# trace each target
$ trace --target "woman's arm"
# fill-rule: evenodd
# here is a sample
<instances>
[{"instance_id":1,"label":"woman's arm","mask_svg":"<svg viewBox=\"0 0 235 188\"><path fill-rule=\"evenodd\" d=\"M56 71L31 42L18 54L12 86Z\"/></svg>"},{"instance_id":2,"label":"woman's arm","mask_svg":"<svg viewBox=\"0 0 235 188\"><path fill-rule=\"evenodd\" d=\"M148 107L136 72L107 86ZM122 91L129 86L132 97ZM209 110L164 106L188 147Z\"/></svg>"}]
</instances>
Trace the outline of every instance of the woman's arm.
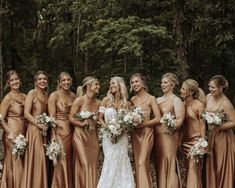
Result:
<instances>
[{"instance_id":1,"label":"woman's arm","mask_svg":"<svg viewBox=\"0 0 235 188\"><path fill-rule=\"evenodd\" d=\"M101 126L105 126L104 117L104 111L101 110L103 109L99 109L99 113L98 118L101 125ZM107 100L108 100L106 96L105 98L102 98L104 99L100 102L100 106L101 108L104 107L105 108L107 104Z\"/></svg>"},{"instance_id":2,"label":"woman's arm","mask_svg":"<svg viewBox=\"0 0 235 188\"><path fill-rule=\"evenodd\" d=\"M3 128L6 133L7 134L11 133L11 131L9 127L8 127L6 122L4 121L6 118L7 113L10 106L10 103L12 99L9 95L6 95L3 100L1 104L0 111L1 116L2 114L3 120L1 123L2 128Z\"/></svg>"},{"instance_id":3,"label":"woman's arm","mask_svg":"<svg viewBox=\"0 0 235 188\"><path fill-rule=\"evenodd\" d=\"M82 97L80 97L76 99L75 100L72 105L69 116L69 120L72 125L80 127L84 127L85 126L84 123L75 119L74 116L78 111L79 113L79 110L82 104Z\"/></svg>"},{"instance_id":4,"label":"woman's arm","mask_svg":"<svg viewBox=\"0 0 235 188\"><path fill-rule=\"evenodd\" d=\"M53 92L55 93L53 93L49 96L48 103L48 112L50 117L56 120L56 102L58 97L57 93ZM51 138L52 136L51 140L56 140L56 132L54 128L52 128L51 133ZM58 124L57 125L58 127Z\"/></svg>"},{"instance_id":5,"label":"woman's arm","mask_svg":"<svg viewBox=\"0 0 235 188\"><path fill-rule=\"evenodd\" d=\"M175 122L176 128L176 130L180 128L182 125L184 121L185 115L185 106L180 98L176 97L173 100L174 113L176 118Z\"/></svg>"},{"instance_id":6,"label":"woman's arm","mask_svg":"<svg viewBox=\"0 0 235 188\"><path fill-rule=\"evenodd\" d=\"M200 117L200 116L205 110L204 104L200 102L198 104L198 113L199 121L200 129L200 133L201 137L205 138L206 136L206 127L205 123Z\"/></svg>"}]
</instances>

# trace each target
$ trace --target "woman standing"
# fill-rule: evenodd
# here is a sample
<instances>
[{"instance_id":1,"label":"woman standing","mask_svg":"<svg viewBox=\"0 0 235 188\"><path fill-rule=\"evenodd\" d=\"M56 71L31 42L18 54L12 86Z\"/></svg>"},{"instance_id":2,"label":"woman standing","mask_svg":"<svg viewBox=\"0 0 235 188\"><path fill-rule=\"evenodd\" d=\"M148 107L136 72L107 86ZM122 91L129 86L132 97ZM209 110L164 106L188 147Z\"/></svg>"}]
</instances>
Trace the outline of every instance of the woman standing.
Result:
<instances>
[{"instance_id":1,"label":"woman standing","mask_svg":"<svg viewBox=\"0 0 235 188\"><path fill-rule=\"evenodd\" d=\"M187 179L186 182L186 188L202 188L201 173L201 161L196 162L192 159L190 158L189 153L190 148L194 145L199 138L205 138L206 136L206 130L205 123L201 120L200 116L204 111L204 102L206 101L201 101L198 99L202 98L206 98L203 96L205 96L204 92L198 87L198 83L195 80L189 79L183 82L180 92L181 92L181 97L183 98L186 109L186 111L184 123L182 129L183 127L183 132L182 143L181 147L183 151L185 160L186 174Z\"/></svg>"},{"instance_id":2,"label":"woman standing","mask_svg":"<svg viewBox=\"0 0 235 188\"><path fill-rule=\"evenodd\" d=\"M25 122L23 114L24 112L24 107L25 95L19 91L21 84L20 78L17 72L12 70L7 73L6 78L6 87L10 89L10 90L6 95L3 100L1 104L1 108L0 112L2 116L1 124L4 130L3 136L4 150L5 148L4 159L4 165L1 184L1 188L21 188L22 166L22 158L19 156L14 156L12 153L12 145L11 141L20 134L25 135ZM6 119L6 122L3 120Z\"/></svg>"},{"instance_id":3,"label":"woman standing","mask_svg":"<svg viewBox=\"0 0 235 188\"><path fill-rule=\"evenodd\" d=\"M145 79L140 73L136 73L131 76L130 81L131 89L137 94L131 98L132 105L136 107L139 106L141 107L144 113L144 121L141 125L137 126L132 135L132 144L135 164L135 168L136 184L137 188L152 188L151 172L150 167L150 157L152 150L154 142L154 135L153 126L157 125L160 121L161 116L160 115L160 111L158 105L154 96L150 95L147 91L147 87L145 83ZM152 115L155 118L151 119Z\"/></svg>"},{"instance_id":4,"label":"woman standing","mask_svg":"<svg viewBox=\"0 0 235 188\"><path fill-rule=\"evenodd\" d=\"M48 102L48 107L49 115L56 120L57 124L56 128L52 130L52 139L50 140L55 140L59 142L62 146L63 153L65 153L54 167L52 182L51 188L56 188L61 187L66 188L70 188L74 187L73 184L73 163L72 140L72 128L69 122L68 118L71 106L75 98L75 94L70 91L70 87L72 83L72 78L67 72L62 72L59 76L57 80L57 91L53 92L50 96Z\"/></svg>"},{"instance_id":5,"label":"woman standing","mask_svg":"<svg viewBox=\"0 0 235 188\"><path fill-rule=\"evenodd\" d=\"M175 129L171 132L167 132L164 124L163 123L159 126L155 126L155 143L154 152L156 161L156 172L157 186L161 188L177 188L181 187L180 177L177 159L177 156L176 156L180 138L179 137L179 129L183 122L185 114L185 108L183 103L180 98L179 98L173 93L174 89L178 82L176 75L171 73L167 73L162 76L161 83L161 88L163 95L157 99L162 117L166 113L170 113L175 116Z\"/></svg>"},{"instance_id":6,"label":"woman standing","mask_svg":"<svg viewBox=\"0 0 235 188\"><path fill-rule=\"evenodd\" d=\"M117 143L112 143L109 137L104 133L102 142L104 157L104 161L100 179L97 188L134 188L135 186L133 174L130 161L128 154L128 138L126 134L122 135L117 141ZM99 119L101 124L105 124L117 115L117 111L121 109L124 110L128 110L129 107L127 90L123 78L116 76L111 78L110 83L110 87L106 97L102 101L99 111Z\"/></svg>"},{"instance_id":7,"label":"woman standing","mask_svg":"<svg viewBox=\"0 0 235 188\"><path fill-rule=\"evenodd\" d=\"M25 102L24 116L29 122L27 131L26 136L28 143L28 147L25 154L24 170L23 174L22 183L21 187L28 188L48 188L48 181L47 164L43 144L47 143L46 142L46 137L42 135L42 131L45 132L48 128L46 125L37 123L37 116L47 112L48 94L46 90L48 85L48 78L47 74L43 71L38 71L34 77L35 85L35 89L30 90L26 97Z\"/></svg>"},{"instance_id":8,"label":"woman standing","mask_svg":"<svg viewBox=\"0 0 235 188\"><path fill-rule=\"evenodd\" d=\"M96 114L98 113L98 109L100 105L100 101L95 97L99 92L100 86L99 82L95 77L89 76L83 80L82 91L85 94L76 98L72 105L69 117L70 122L74 125L75 128L73 138L74 158L75 162L74 167L75 171L74 174L75 182L74 180L75 187L86 188L96 188L97 184L97 171L99 152L99 145L98 141L97 128L96 130L97 125L96 121L92 119L86 119L82 122L74 117L77 113L84 112L88 111Z\"/></svg>"},{"instance_id":9,"label":"woman standing","mask_svg":"<svg viewBox=\"0 0 235 188\"><path fill-rule=\"evenodd\" d=\"M210 79L209 84L209 89L210 93L206 96L206 111L209 112L224 114L227 120L222 122L222 124L218 125L212 124L208 124L209 133L208 137L209 147L209 154L206 161L206 187L215 188L235 188L235 139L234 134L232 128L235 128L235 112L234 108L232 104L229 100L224 94L228 86L227 80L221 75L216 75Z\"/></svg>"}]
</instances>

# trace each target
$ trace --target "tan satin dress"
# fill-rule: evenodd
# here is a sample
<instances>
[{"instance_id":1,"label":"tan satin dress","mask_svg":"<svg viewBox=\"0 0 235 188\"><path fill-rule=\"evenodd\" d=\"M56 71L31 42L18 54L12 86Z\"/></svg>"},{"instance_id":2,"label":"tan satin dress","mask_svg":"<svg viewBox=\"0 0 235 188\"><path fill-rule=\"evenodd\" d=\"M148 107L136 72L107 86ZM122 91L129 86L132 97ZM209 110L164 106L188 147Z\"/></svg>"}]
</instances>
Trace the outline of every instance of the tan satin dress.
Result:
<instances>
[{"instance_id":1,"label":"tan satin dress","mask_svg":"<svg viewBox=\"0 0 235 188\"><path fill-rule=\"evenodd\" d=\"M208 135L209 151L209 155L207 155L206 162L206 187L209 188L234 188L235 186L235 137L234 133L232 129L217 132L216 130L211 131ZM212 111L215 113L219 111L219 109L215 111Z\"/></svg>"},{"instance_id":2,"label":"tan satin dress","mask_svg":"<svg viewBox=\"0 0 235 188\"><path fill-rule=\"evenodd\" d=\"M54 188L73 188L73 164L72 133L72 127L69 122L68 120L68 116L71 108L72 103L68 104L65 104L62 100L58 100L56 104L56 119L59 127L56 128L56 134L59 142L62 146L62 152L66 154L61 157L61 158L56 165L55 165L52 179L52 183L51 187Z\"/></svg>"},{"instance_id":3,"label":"tan satin dress","mask_svg":"<svg viewBox=\"0 0 235 188\"><path fill-rule=\"evenodd\" d=\"M132 134L131 137L132 147L134 156L135 168L136 187L139 188L152 188L151 172L150 165L150 156L152 151L154 140L154 132L152 127L144 127L142 128L136 128ZM148 101L149 95L146 100L139 104L135 105L136 106L141 106L141 107L144 112L145 121L150 119L151 109L148 103Z\"/></svg>"},{"instance_id":4,"label":"tan satin dress","mask_svg":"<svg viewBox=\"0 0 235 188\"><path fill-rule=\"evenodd\" d=\"M195 112L192 108L191 106L186 106L186 110L184 123L182 128L183 130L183 135L181 148L184 154L186 173L186 177L187 179L186 184L186 188L202 188L201 171L201 164L202 160L197 163L193 161L190 157L190 155L188 158L189 148L189 147L193 146L196 140L201 137L200 130L200 115Z\"/></svg>"},{"instance_id":5,"label":"tan satin dress","mask_svg":"<svg viewBox=\"0 0 235 188\"><path fill-rule=\"evenodd\" d=\"M165 128L163 124L155 127L155 135L154 140L155 138L154 151L156 167L156 175L157 187L160 188L178 188L182 187L181 184L179 169L177 158L177 151L179 144L179 132L178 130L174 131L172 135L166 134L165 133ZM174 115L173 99L175 98L171 98L167 100L166 100L159 104L160 111L162 117L165 112L167 113L170 112Z\"/></svg>"},{"instance_id":6,"label":"tan satin dress","mask_svg":"<svg viewBox=\"0 0 235 188\"><path fill-rule=\"evenodd\" d=\"M74 180L75 188L96 188L97 186L97 176L99 152L99 146L97 130L89 131L84 131L86 130L82 127L77 127L76 125L74 132L73 139L74 161L75 161L74 166L75 169L74 174ZM83 111L87 111L96 112L98 111L98 107L97 105L97 109L87 109L86 106L82 106L80 110Z\"/></svg>"},{"instance_id":7,"label":"tan satin dress","mask_svg":"<svg viewBox=\"0 0 235 188\"><path fill-rule=\"evenodd\" d=\"M46 137L43 137L41 133L41 129L29 123L26 135L26 139L28 140L28 149L26 150L24 164L23 169L22 188L47 188L48 186L48 179L47 162L45 154L44 146L43 146L47 141ZM37 97L36 92L35 93L35 97L33 101L31 114L35 117L47 112L47 104L42 101Z\"/></svg>"},{"instance_id":8,"label":"tan satin dress","mask_svg":"<svg viewBox=\"0 0 235 188\"><path fill-rule=\"evenodd\" d=\"M2 180L1 184L1 188L21 188L22 170L23 161L22 157L18 157L12 154L11 151L12 145L6 134L4 132L3 136L3 140L5 152L4 157ZM13 98L8 111L7 116L7 125L14 133L16 135L22 134L25 135L25 122L23 114L24 110L24 101L19 101L15 98Z\"/></svg>"}]
</instances>

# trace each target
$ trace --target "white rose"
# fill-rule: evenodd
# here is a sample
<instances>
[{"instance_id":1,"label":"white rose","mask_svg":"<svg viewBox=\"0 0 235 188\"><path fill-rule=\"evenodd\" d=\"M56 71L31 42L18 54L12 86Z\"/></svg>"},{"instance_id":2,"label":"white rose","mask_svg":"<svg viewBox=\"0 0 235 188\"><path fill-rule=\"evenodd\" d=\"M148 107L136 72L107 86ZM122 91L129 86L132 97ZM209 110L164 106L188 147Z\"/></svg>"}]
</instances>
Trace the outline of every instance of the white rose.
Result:
<instances>
[{"instance_id":1,"label":"white rose","mask_svg":"<svg viewBox=\"0 0 235 188\"><path fill-rule=\"evenodd\" d=\"M208 146L208 142L205 140L201 142L201 146L205 148L206 147Z\"/></svg>"},{"instance_id":2,"label":"white rose","mask_svg":"<svg viewBox=\"0 0 235 188\"><path fill-rule=\"evenodd\" d=\"M212 116L208 115L206 119L207 123L209 124L213 124L214 122L214 120Z\"/></svg>"}]
</instances>

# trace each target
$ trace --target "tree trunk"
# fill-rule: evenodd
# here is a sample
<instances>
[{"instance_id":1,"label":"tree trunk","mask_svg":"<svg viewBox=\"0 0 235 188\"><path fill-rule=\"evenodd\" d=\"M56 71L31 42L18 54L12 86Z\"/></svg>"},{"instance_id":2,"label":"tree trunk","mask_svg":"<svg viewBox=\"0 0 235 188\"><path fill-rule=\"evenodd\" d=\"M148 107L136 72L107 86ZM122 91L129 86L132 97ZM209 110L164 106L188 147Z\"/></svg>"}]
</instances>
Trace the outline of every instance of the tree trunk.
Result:
<instances>
[{"instance_id":1,"label":"tree trunk","mask_svg":"<svg viewBox=\"0 0 235 188\"><path fill-rule=\"evenodd\" d=\"M176 42L176 50L177 56L180 60L181 61L180 65L180 69L179 71L180 75L182 78L186 78L188 74L187 71L188 67L187 63L187 59L186 52L187 54L186 45L184 39L184 37L182 25L184 17L184 0L176 0L175 3L175 16L173 26L174 31L172 32L175 34Z\"/></svg>"}]
</instances>

